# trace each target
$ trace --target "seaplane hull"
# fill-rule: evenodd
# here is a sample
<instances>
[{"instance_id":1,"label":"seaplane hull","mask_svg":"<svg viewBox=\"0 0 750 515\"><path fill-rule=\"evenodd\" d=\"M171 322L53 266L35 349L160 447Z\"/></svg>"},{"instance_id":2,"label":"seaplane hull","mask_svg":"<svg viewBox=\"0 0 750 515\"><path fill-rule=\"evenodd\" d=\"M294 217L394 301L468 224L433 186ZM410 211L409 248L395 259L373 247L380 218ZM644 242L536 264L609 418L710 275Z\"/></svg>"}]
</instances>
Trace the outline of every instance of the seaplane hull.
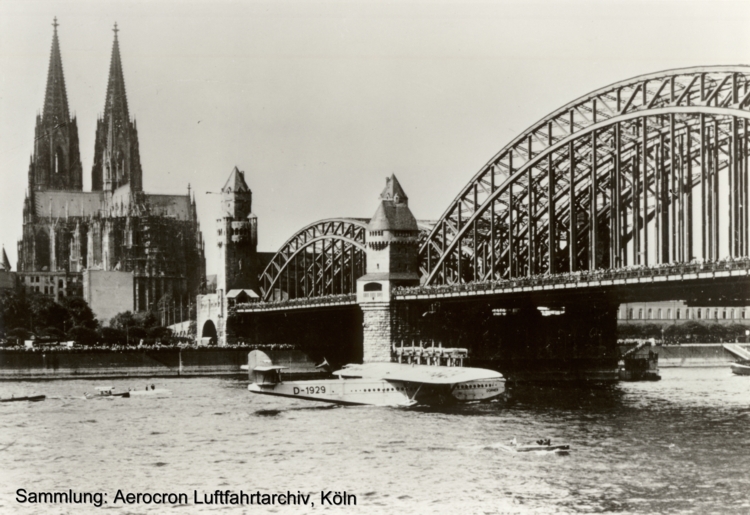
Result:
<instances>
[{"instance_id":1,"label":"seaplane hull","mask_svg":"<svg viewBox=\"0 0 750 515\"><path fill-rule=\"evenodd\" d=\"M429 366L416 366L396 364L373 364L372 366L360 365L350 365L334 373L339 378L302 381L282 382L277 374L282 367L256 367L253 371L255 381L248 386L249 391L257 394L270 395L347 405L410 406L417 404L442 404L456 402L486 401L501 396L505 390L505 379L497 372L481 369L466 369Z\"/></svg>"},{"instance_id":2,"label":"seaplane hull","mask_svg":"<svg viewBox=\"0 0 750 515\"><path fill-rule=\"evenodd\" d=\"M280 383L273 385L263 385L251 384L248 388L250 392L254 393L279 396L347 405L380 405L385 406L407 404L416 389L400 385L391 384L386 381L381 381L358 379L343 380L339 379L328 379L324 380L316 380Z\"/></svg>"}]
</instances>

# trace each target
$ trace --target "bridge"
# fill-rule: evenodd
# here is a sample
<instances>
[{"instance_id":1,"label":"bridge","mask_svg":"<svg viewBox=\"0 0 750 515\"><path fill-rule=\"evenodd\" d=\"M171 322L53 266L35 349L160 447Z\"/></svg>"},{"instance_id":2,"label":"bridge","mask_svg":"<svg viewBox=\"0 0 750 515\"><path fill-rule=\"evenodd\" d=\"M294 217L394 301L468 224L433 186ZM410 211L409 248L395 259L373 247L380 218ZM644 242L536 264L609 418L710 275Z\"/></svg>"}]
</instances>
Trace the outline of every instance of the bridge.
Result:
<instances>
[{"instance_id":1,"label":"bridge","mask_svg":"<svg viewBox=\"0 0 750 515\"><path fill-rule=\"evenodd\" d=\"M233 305L233 318L253 321L254 338L292 338L296 344L316 333L323 348L327 323L347 319L344 330L352 332L334 345L362 348L364 360L388 359L397 345L471 346L474 353L492 360L500 355L505 367L520 369L567 361L565 373L579 365L588 371L611 369L614 349L615 310L622 301L681 299L697 302L743 302L750 296L750 221L748 175L748 119L750 115L750 66L721 66L671 70L630 79L596 90L559 108L524 131L489 160L466 184L436 222L420 222L416 230L373 227L373 219L331 219L314 223L298 231L277 252L259 276L260 302ZM285 323L280 319L303 321L295 335L257 329ZM399 263L413 259L413 276L394 269L375 269L373 263ZM389 200L381 196L380 213ZM389 261L376 257L389 251ZM360 358L354 350L344 357Z\"/></svg>"},{"instance_id":2,"label":"bridge","mask_svg":"<svg viewBox=\"0 0 750 515\"><path fill-rule=\"evenodd\" d=\"M277 302L298 299L320 298L322 303L326 303L331 295L356 293L356 280L364 274L366 269L366 231L370 218L335 218L322 220L304 227L287 240L277 252L260 276L260 287L263 302L275 301L272 306L260 305L258 309L274 309ZM420 232L420 241L424 241L434 224L426 221L417 222Z\"/></svg>"}]
</instances>

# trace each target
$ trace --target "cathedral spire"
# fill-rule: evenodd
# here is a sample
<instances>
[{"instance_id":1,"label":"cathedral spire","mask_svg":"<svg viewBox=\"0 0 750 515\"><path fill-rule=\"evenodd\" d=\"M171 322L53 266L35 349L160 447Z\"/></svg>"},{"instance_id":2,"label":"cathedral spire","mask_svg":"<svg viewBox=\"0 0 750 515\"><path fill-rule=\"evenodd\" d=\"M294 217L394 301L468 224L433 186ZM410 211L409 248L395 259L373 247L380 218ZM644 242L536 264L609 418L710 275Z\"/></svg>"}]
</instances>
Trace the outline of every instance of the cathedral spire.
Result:
<instances>
[{"instance_id":1,"label":"cathedral spire","mask_svg":"<svg viewBox=\"0 0 750 515\"><path fill-rule=\"evenodd\" d=\"M112 118L114 125L119 129L130 120L120 53L118 34L119 31L116 22L113 29L114 35L114 40L112 50L110 66L110 70L105 103L104 119Z\"/></svg>"},{"instance_id":2,"label":"cathedral spire","mask_svg":"<svg viewBox=\"0 0 750 515\"><path fill-rule=\"evenodd\" d=\"M67 96L65 85L60 49L57 30L58 25L56 16L53 22L54 30L49 65L43 115L44 122L56 125L59 124L67 124L70 120Z\"/></svg>"},{"instance_id":3,"label":"cathedral spire","mask_svg":"<svg viewBox=\"0 0 750 515\"><path fill-rule=\"evenodd\" d=\"M5 270L3 271L10 272L11 270L11 265L3 245L2 252L2 261L0 264L0 270Z\"/></svg>"},{"instance_id":4,"label":"cathedral spire","mask_svg":"<svg viewBox=\"0 0 750 515\"><path fill-rule=\"evenodd\" d=\"M137 130L134 121L130 120L118 35L119 29L116 22L113 29L114 37L103 117L98 120L94 152L94 164L92 170L92 190L114 190L127 184L132 191L142 191L142 177ZM110 183L106 185L107 166L109 166Z\"/></svg>"},{"instance_id":5,"label":"cathedral spire","mask_svg":"<svg viewBox=\"0 0 750 515\"><path fill-rule=\"evenodd\" d=\"M57 29L59 25L56 18L53 19L53 35L43 110L41 116L37 115L35 132L33 157L29 169L29 187L32 192L46 189L82 191L82 174L78 141L77 120L70 116Z\"/></svg>"}]
</instances>

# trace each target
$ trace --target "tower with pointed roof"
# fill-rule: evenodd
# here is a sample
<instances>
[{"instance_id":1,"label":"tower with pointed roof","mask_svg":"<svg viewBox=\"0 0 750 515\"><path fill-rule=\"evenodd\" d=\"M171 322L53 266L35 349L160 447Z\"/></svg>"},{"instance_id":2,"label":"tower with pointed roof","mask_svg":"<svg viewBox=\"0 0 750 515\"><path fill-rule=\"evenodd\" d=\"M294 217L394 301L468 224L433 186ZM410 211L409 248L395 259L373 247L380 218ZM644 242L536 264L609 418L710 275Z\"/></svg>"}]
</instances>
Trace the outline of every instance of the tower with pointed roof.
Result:
<instances>
[{"instance_id":1,"label":"tower with pointed roof","mask_svg":"<svg viewBox=\"0 0 750 515\"><path fill-rule=\"evenodd\" d=\"M2 255L0 261L0 270L7 272L11 272L11 265L6 252L4 246L2 248Z\"/></svg>"},{"instance_id":2,"label":"tower with pointed roof","mask_svg":"<svg viewBox=\"0 0 750 515\"><path fill-rule=\"evenodd\" d=\"M224 295L233 289L248 289L258 292L259 261L257 253L257 216L252 213L252 193L245 180L244 172L234 167L221 191L222 201L222 216L217 221L219 256L219 268L217 276L217 290L221 290Z\"/></svg>"},{"instance_id":3,"label":"tower with pointed roof","mask_svg":"<svg viewBox=\"0 0 750 515\"><path fill-rule=\"evenodd\" d=\"M417 222L408 205L408 198L394 174L386 178L386 188L381 192L378 208L368 224L366 235L366 251L367 265L366 274L357 280L357 301L363 313L363 345L362 354L364 362L386 362L391 360L392 345L395 340L397 320L391 300L391 290L397 286L419 285L418 258L419 230Z\"/></svg>"},{"instance_id":4,"label":"tower with pointed roof","mask_svg":"<svg viewBox=\"0 0 750 515\"><path fill-rule=\"evenodd\" d=\"M34 150L29 169L29 195L33 196L33 191L44 190L64 190L81 191L83 186L78 134L76 118L70 116L57 28L59 25L56 18L53 23L54 30L47 79L43 111L37 117L36 121Z\"/></svg>"},{"instance_id":5,"label":"tower with pointed roof","mask_svg":"<svg viewBox=\"0 0 750 515\"><path fill-rule=\"evenodd\" d=\"M135 121L130 119L118 35L119 30L116 23L114 29L114 38L111 56L110 68L103 115L97 121L92 178L92 190L114 191L123 186L129 185L130 191L142 191L142 175L137 128Z\"/></svg>"},{"instance_id":6,"label":"tower with pointed roof","mask_svg":"<svg viewBox=\"0 0 750 515\"><path fill-rule=\"evenodd\" d=\"M13 290L16 286L17 274L12 271L10 262L3 246L0 261L0 293L4 290ZM3 317L0 316L0 334L4 331L3 323Z\"/></svg>"},{"instance_id":7,"label":"tower with pointed roof","mask_svg":"<svg viewBox=\"0 0 750 515\"><path fill-rule=\"evenodd\" d=\"M418 239L419 231L416 220L408 206L408 198L395 175L386 178L386 186L380 196L380 203L367 228L367 273L365 277L369 277L399 285L419 281L418 268Z\"/></svg>"}]
</instances>

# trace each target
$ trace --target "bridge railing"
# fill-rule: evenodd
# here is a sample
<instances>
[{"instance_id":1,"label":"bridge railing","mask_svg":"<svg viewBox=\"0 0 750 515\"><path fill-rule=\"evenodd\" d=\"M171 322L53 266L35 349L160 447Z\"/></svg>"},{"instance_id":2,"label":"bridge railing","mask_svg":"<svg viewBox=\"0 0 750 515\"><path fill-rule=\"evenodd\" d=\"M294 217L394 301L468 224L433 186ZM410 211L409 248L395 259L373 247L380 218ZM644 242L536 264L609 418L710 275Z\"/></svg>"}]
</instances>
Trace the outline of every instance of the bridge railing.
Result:
<instances>
[{"instance_id":1,"label":"bridge railing","mask_svg":"<svg viewBox=\"0 0 750 515\"><path fill-rule=\"evenodd\" d=\"M258 311L273 310L284 308L290 308L308 307L324 305L349 304L356 303L356 294L336 294L317 297L300 298L277 301L246 303L238 304L231 309L230 312Z\"/></svg>"},{"instance_id":2,"label":"bridge railing","mask_svg":"<svg viewBox=\"0 0 750 515\"><path fill-rule=\"evenodd\" d=\"M481 282L474 282L446 285L434 285L407 287L398 287L393 292L394 298L402 298L418 295L433 295L476 292L499 291L523 287L546 286L561 284L585 283L614 280L624 280L645 277L668 276L741 270L750 270L750 257L742 257L710 262L697 260L689 263L660 264L653 266L638 265L615 269L602 269L591 271L583 271L550 275L533 275L528 277Z\"/></svg>"}]
</instances>

